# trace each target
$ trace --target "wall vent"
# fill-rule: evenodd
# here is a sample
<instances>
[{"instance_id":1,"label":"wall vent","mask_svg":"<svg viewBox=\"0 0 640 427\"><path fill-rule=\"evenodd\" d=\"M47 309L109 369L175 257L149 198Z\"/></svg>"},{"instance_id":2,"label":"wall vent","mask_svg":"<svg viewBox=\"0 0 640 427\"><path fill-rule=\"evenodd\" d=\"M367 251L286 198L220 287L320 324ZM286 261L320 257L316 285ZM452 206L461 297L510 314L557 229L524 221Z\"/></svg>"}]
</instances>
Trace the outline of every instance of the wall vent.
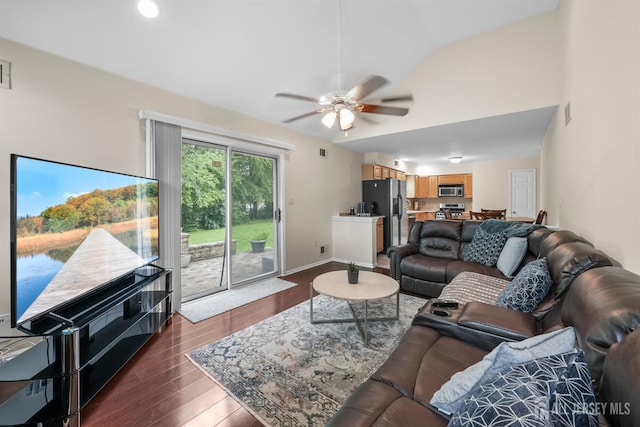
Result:
<instances>
[{"instance_id":1,"label":"wall vent","mask_svg":"<svg viewBox=\"0 0 640 427\"><path fill-rule=\"evenodd\" d=\"M322 148L320 148L319 151L319 153L321 157L325 157L327 156L326 149Z\"/></svg>"},{"instance_id":2,"label":"wall vent","mask_svg":"<svg viewBox=\"0 0 640 427\"><path fill-rule=\"evenodd\" d=\"M6 61L0 60L0 88L11 89L10 78L10 63Z\"/></svg>"}]
</instances>

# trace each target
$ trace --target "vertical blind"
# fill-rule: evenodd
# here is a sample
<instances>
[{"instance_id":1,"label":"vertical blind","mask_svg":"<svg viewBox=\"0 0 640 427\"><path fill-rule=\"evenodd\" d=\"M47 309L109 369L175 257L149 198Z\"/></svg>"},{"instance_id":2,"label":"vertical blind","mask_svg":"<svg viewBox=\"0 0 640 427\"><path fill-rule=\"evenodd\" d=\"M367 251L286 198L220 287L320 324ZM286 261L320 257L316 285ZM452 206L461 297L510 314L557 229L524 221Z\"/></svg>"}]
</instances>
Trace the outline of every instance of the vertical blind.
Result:
<instances>
[{"instance_id":1,"label":"vertical blind","mask_svg":"<svg viewBox=\"0 0 640 427\"><path fill-rule=\"evenodd\" d=\"M174 292L173 301L175 309L179 309L181 297L180 282L180 244L181 220L181 127L172 124L151 120L149 125L151 133L150 137L151 143L148 148L150 157L151 175L159 180L159 209L162 213L159 217L159 224L160 266L173 269L173 288Z\"/></svg>"}]
</instances>

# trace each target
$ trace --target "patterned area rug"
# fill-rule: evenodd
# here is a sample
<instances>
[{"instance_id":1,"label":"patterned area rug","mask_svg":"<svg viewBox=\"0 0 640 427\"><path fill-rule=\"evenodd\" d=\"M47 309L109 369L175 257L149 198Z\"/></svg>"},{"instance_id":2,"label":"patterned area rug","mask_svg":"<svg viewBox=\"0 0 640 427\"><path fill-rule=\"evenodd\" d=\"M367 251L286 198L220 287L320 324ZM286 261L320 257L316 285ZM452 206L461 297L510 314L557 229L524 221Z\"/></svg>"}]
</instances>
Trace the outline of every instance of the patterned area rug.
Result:
<instances>
[{"instance_id":1,"label":"patterned area rug","mask_svg":"<svg viewBox=\"0 0 640 427\"><path fill-rule=\"evenodd\" d=\"M384 362L409 326L413 317L426 300L412 296L400 295L400 320L369 323L370 347L365 346L354 323L309 324L309 300L248 328L215 342L195 349L188 357L206 372L267 426L323 426L338 409L342 402ZM322 296L314 297L314 320L325 318L349 318L351 314L346 302ZM369 304L369 316L395 316L395 297ZM354 305L357 315L363 315L364 305Z\"/></svg>"}]
</instances>

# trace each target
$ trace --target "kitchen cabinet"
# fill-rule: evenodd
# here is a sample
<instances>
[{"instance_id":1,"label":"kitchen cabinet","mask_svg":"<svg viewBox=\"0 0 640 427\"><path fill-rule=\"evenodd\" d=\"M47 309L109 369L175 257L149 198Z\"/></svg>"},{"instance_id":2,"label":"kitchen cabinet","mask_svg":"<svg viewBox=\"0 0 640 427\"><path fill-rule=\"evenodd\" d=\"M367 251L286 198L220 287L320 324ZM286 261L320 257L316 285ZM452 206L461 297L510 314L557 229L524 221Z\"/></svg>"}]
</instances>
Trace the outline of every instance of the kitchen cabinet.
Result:
<instances>
[{"instance_id":1,"label":"kitchen cabinet","mask_svg":"<svg viewBox=\"0 0 640 427\"><path fill-rule=\"evenodd\" d=\"M372 166L373 174L373 179L382 179L382 167L378 165L370 165Z\"/></svg>"},{"instance_id":2,"label":"kitchen cabinet","mask_svg":"<svg viewBox=\"0 0 640 427\"><path fill-rule=\"evenodd\" d=\"M414 178L415 192L415 197L418 198L425 198L427 197L428 187L428 178L430 177L424 176L417 176Z\"/></svg>"},{"instance_id":3,"label":"kitchen cabinet","mask_svg":"<svg viewBox=\"0 0 640 427\"><path fill-rule=\"evenodd\" d=\"M378 229L378 225L385 217L379 217L341 216L337 216L332 216L332 251L331 256L334 261L345 263L353 262L357 265L368 268L374 268L377 264L377 253L381 241L384 249L384 237L379 235Z\"/></svg>"},{"instance_id":4,"label":"kitchen cabinet","mask_svg":"<svg viewBox=\"0 0 640 427\"><path fill-rule=\"evenodd\" d=\"M472 174L463 174L464 197L465 198L469 198L470 200L473 196Z\"/></svg>"},{"instance_id":5,"label":"kitchen cabinet","mask_svg":"<svg viewBox=\"0 0 640 427\"><path fill-rule=\"evenodd\" d=\"M415 198L438 198L438 176L417 176L414 178L415 194Z\"/></svg>"},{"instance_id":6,"label":"kitchen cabinet","mask_svg":"<svg viewBox=\"0 0 640 427\"><path fill-rule=\"evenodd\" d=\"M417 197L416 194L416 190L415 183L417 176L413 175L409 175L411 176L406 176L406 180L407 198L410 199Z\"/></svg>"},{"instance_id":7,"label":"kitchen cabinet","mask_svg":"<svg viewBox=\"0 0 640 427\"><path fill-rule=\"evenodd\" d=\"M417 212L416 215L416 220L419 221L434 220L436 219L435 214L435 212Z\"/></svg>"},{"instance_id":8,"label":"kitchen cabinet","mask_svg":"<svg viewBox=\"0 0 640 427\"><path fill-rule=\"evenodd\" d=\"M442 184L443 185L460 184L464 186L464 198L472 198L473 190L472 173L466 174L437 175L427 176L413 176L413 192L414 190L413 196L409 196L407 197L420 198L439 198L438 186Z\"/></svg>"},{"instance_id":9,"label":"kitchen cabinet","mask_svg":"<svg viewBox=\"0 0 640 427\"><path fill-rule=\"evenodd\" d=\"M438 176L438 180L439 184L445 185L458 184L463 184L464 180L464 177L463 179L464 174L452 174L448 175L440 175Z\"/></svg>"},{"instance_id":10,"label":"kitchen cabinet","mask_svg":"<svg viewBox=\"0 0 640 427\"><path fill-rule=\"evenodd\" d=\"M439 196L438 192L439 178L438 176L429 176L427 180L427 187L426 198L438 198Z\"/></svg>"},{"instance_id":11,"label":"kitchen cabinet","mask_svg":"<svg viewBox=\"0 0 640 427\"><path fill-rule=\"evenodd\" d=\"M400 170L377 164L363 164L361 170L362 180L378 180L390 178L400 180L406 180L405 172Z\"/></svg>"}]
</instances>

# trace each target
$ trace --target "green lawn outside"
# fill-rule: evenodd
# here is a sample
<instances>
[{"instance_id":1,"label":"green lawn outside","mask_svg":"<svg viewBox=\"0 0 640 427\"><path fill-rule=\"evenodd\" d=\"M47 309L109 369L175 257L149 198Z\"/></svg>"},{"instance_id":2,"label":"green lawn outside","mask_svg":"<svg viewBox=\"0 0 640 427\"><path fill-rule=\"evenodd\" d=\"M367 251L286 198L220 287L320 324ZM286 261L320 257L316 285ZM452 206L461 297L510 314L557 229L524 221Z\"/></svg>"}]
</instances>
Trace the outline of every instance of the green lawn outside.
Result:
<instances>
[{"instance_id":1,"label":"green lawn outside","mask_svg":"<svg viewBox=\"0 0 640 427\"><path fill-rule=\"evenodd\" d=\"M266 246L273 247L273 219L256 221L232 227L232 239L236 240L236 252L242 252L251 251L250 241L263 232L266 232L268 236ZM214 242L220 241L224 241L225 237L225 228L209 230L201 230L189 232L189 244L191 245Z\"/></svg>"}]
</instances>

